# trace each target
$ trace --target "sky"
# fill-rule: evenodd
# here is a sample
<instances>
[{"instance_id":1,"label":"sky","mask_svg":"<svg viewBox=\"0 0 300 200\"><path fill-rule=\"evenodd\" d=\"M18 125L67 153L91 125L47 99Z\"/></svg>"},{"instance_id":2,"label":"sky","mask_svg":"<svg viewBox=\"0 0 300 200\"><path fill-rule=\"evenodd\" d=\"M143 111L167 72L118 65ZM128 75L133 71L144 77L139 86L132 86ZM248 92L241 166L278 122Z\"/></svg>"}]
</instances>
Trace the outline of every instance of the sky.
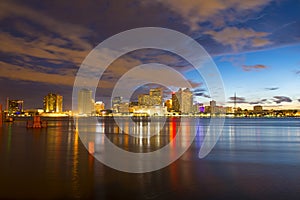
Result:
<instances>
[{"instance_id":1,"label":"sky","mask_svg":"<svg viewBox=\"0 0 300 200\"><path fill-rule=\"evenodd\" d=\"M222 77L226 101L224 105L233 106L235 92L238 106L245 108L251 108L255 105L261 105L265 108L282 109L300 108L300 0L254 0L250 1L230 0L148 0L97 0L85 1L77 0L69 1L53 0L49 1L29 0L1 0L0 5L0 22L1 26L0 35L0 104L5 105L6 98L15 99L23 99L25 109L32 108L41 108L43 104L43 97L51 92L64 95L64 110L71 109L73 84L81 64L92 49L108 38L123 31L143 27L160 27L175 30L185 34L196 40L209 53L216 65ZM144 49L121 56L110 65L99 83L101 89L97 90L96 100L103 100L110 95L113 88L122 75L137 65L153 62L162 63L171 67L184 74L194 88L195 100L207 104L212 99L202 78L195 78L188 62L179 57L168 52L151 49Z\"/></svg>"}]
</instances>

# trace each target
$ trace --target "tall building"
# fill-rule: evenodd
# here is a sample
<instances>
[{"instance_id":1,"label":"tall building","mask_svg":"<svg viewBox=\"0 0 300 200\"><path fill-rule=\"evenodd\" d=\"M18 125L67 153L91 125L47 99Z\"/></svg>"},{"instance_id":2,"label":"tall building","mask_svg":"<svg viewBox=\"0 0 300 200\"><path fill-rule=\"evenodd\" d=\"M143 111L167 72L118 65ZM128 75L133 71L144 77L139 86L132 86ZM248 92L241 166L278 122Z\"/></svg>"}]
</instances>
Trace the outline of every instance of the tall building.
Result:
<instances>
[{"instance_id":1,"label":"tall building","mask_svg":"<svg viewBox=\"0 0 300 200\"><path fill-rule=\"evenodd\" d=\"M57 94L49 93L48 95L44 97L44 112L62 112L63 102L63 97L61 95Z\"/></svg>"},{"instance_id":2,"label":"tall building","mask_svg":"<svg viewBox=\"0 0 300 200\"><path fill-rule=\"evenodd\" d=\"M161 88L154 88L150 89L149 96L150 94L150 105L153 106L161 106L163 103L163 89Z\"/></svg>"},{"instance_id":3,"label":"tall building","mask_svg":"<svg viewBox=\"0 0 300 200\"><path fill-rule=\"evenodd\" d=\"M80 114L91 115L94 109L94 101L92 97L92 91L88 89L80 89L78 93L78 113Z\"/></svg>"},{"instance_id":4,"label":"tall building","mask_svg":"<svg viewBox=\"0 0 300 200\"><path fill-rule=\"evenodd\" d=\"M189 88L184 89L180 88L178 91L178 92L172 94L172 102L173 110L176 112L180 112L184 114L187 114L192 112L193 110L193 95Z\"/></svg>"},{"instance_id":5,"label":"tall building","mask_svg":"<svg viewBox=\"0 0 300 200\"><path fill-rule=\"evenodd\" d=\"M119 113L120 109L119 110L121 103L122 105L122 102L123 98L119 96L115 97L114 97L112 101L112 110L117 113Z\"/></svg>"},{"instance_id":6,"label":"tall building","mask_svg":"<svg viewBox=\"0 0 300 200\"><path fill-rule=\"evenodd\" d=\"M167 111L170 112L171 111L173 106L172 105L172 99L169 99L165 101L165 107L167 107Z\"/></svg>"},{"instance_id":7,"label":"tall building","mask_svg":"<svg viewBox=\"0 0 300 200\"><path fill-rule=\"evenodd\" d=\"M23 107L24 101L22 100L8 100L7 105L8 109L8 113L9 115L16 114L21 114L23 111Z\"/></svg>"},{"instance_id":8,"label":"tall building","mask_svg":"<svg viewBox=\"0 0 300 200\"><path fill-rule=\"evenodd\" d=\"M163 104L163 92L162 88L151 88L149 94L142 94L138 96L138 105L143 106L162 106Z\"/></svg>"},{"instance_id":9,"label":"tall building","mask_svg":"<svg viewBox=\"0 0 300 200\"><path fill-rule=\"evenodd\" d=\"M138 97L138 105L141 106L150 106L151 104L151 96L147 94L140 94Z\"/></svg>"},{"instance_id":10,"label":"tall building","mask_svg":"<svg viewBox=\"0 0 300 200\"><path fill-rule=\"evenodd\" d=\"M216 112L216 101L212 100L211 102L210 100L210 112L211 114L215 114Z\"/></svg>"},{"instance_id":11,"label":"tall building","mask_svg":"<svg viewBox=\"0 0 300 200\"><path fill-rule=\"evenodd\" d=\"M95 112L98 114L100 114L103 109L104 111L105 107L105 106L103 102L101 101L97 101L96 103L95 101L94 108Z\"/></svg>"},{"instance_id":12,"label":"tall building","mask_svg":"<svg viewBox=\"0 0 300 200\"><path fill-rule=\"evenodd\" d=\"M179 100L176 94L176 92L172 92L172 108L175 112L179 112L180 110L180 105Z\"/></svg>"}]
</instances>

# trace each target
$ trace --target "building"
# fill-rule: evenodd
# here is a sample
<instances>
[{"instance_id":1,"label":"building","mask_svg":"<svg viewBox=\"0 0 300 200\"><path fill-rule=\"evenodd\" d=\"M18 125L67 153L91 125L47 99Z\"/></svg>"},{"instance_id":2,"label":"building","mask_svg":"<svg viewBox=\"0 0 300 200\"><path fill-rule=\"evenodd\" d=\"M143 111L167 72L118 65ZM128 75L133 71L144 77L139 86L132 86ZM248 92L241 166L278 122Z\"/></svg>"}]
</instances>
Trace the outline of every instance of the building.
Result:
<instances>
[{"instance_id":1,"label":"building","mask_svg":"<svg viewBox=\"0 0 300 200\"><path fill-rule=\"evenodd\" d=\"M106 109L105 108L105 104L101 101L97 101L97 103L96 101L94 105L94 109L96 113L96 114L100 114L102 110Z\"/></svg>"},{"instance_id":2,"label":"building","mask_svg":"<svg viewBox=\"0 0 300 200\"><path fill-rule=\"evenodd\" d=\"M211 102L210 100L210 112L211 114L215 114L216 112L216 101L212 100Z\"/></svg>"},{"instance_id":3,"label":"building","mask_svg":"<svg viewBox=\"0 0 300 200\"><path fill-rule=\"evenodd\" d=\"M24 101L22 100L8 100L7 103L8 114L11 115L17 115L22 113L23 111L23 107Z\"/></svg>"},{"instance_id":4,"label":"building","mask_svg":"<svg viewBox=\"0 0 300 200\"><path fill-rule=\"evenodd\" d=\"M140 94L138 97L138 105L141 106L150 106L151 104L151 102L150 95L146 94Z\"/></svg>"},{"instance_id":5,"label":"building","mask_svg":"<svg viewBox=\"0 0 300 200\"><path fill-rule=\"evenodd\" d=\"M53 112L58 113L62 112L63 102L63 97L61 95L57 94L49 93L48 95L44 97L44 102L43 100L44 106L44 112L50 113L49 112L55 113Z\"/></svg>"},{"instance_id":6,"label":"building","mask_svg":"<svg viewBox=\"0 0 300 200\"><path fill-rule=\"evenodd\" d=\"M128 114L129 112L129 103L127 102L121 102L123 103L119 104L119 112L118 110L119 113Z\"/></svg>"},{"instance_id":7,"label":"building","mask_svg":"<svg viewBox=\"0 0 300 200\"><path fill-rule=\"evenodd\" d=\"M163 89L161 88L154 88L150 89L149 96L150 94L150 105L153 106L162 106L163 104Z\"/></svg>"},{"instance_id":8,"label":"building","mask_svg":"<svg viewBox=\"0 0 300 200\"><path fill-rule=\"evenodd\" d=\"M202 103L195 103L193 106L193 113L203 113L204 111L204 107Z\"/></svg>"},{"instance_id":9,"label":"building","mask_svg":"<svg viewBox=\"0 0 300 200\"><path fill-rule=\"evenodd\" d=\"M172 110L176 112L179 112L180 111L180 107L179 100L177 97L176 92L172 92Z\"/></svg>"},{"instance_id":10,"label":"building","mask_svg":"<svg viewBox=\"0 0 300 200\"><path fill-rule=\"evenodd\" d=\"M193 110L193 95L189 88L184 89L180 88L177 93L172 93L172 102L173 110L176 112L180 112L183 114L188 114L192 112Z\"/></svg>"},{"instance_id":11,"label":"building","mask_svg":"<svg viewBox=\"0 0 300 200\"><path fill-rule=\"evenodd\" d=\"M173 106L172 105L172 99L169 99L165 101L165 107L167 107L167 111L170 112L171 111Z\"/></svg>"},{"instance_id":12,"label":"building","mask_svg":"<svg viewBox=\"0 0 300 200\"><path fill-rule=\"evenodd\" d=\"M94 110L94 101L92 97L92 91L88 89L81 89L78 93L78 114L83 115L91 115Z\"/></svg>"},{"instance_id":13,"label":"building","mask_svg":"<svg viewBox=\"0 0 300 200\"><path fill-rule=\"evenodd\" d=\"M162 88L151 88L149 94L142 94L138 96L138 105L141 106L162 106L163 104L163 92Z\"/></svg>"},{"instance_id":14,"label":"building","mask_svg":"<svg viewBox=\"0 0 300 200\"><path fill-rule=\"evenodd\" d=\"M259 105L257 105L253 107L253 112L256 113L262 113L263 111L263 107Z\"/></svg>"},{"instance_id":15,"label":"building","mask_svg":"<svg viewBox=\"0 0 300 200\"><path fill-rule=\"evenodd\" d=\"M120 112L120 106L122 103L123 98L119 96L118 97L114 97L112 101L112 108L113 112L118 113Z\"/></svg>"}]
</instances>

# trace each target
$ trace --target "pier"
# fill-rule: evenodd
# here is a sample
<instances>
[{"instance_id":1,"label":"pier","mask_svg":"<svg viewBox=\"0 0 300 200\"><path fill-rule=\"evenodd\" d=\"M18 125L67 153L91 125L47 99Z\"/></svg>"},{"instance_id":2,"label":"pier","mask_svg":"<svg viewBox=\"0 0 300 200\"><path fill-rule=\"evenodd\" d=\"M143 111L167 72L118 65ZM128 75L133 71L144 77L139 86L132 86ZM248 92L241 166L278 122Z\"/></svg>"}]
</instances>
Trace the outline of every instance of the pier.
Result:
<instances>
[{"instance_id":1,"label":"pier","mask_svg":"<svg viewBox=\"0 0 300 200\"><path fill-rule=\"evenodd\" d=\"M34 115L33 120L28 120L26 126L28 128L46 128L47 126L47 121L42 121L40 116L35 116Z\"/></svg>"}]
</instances>

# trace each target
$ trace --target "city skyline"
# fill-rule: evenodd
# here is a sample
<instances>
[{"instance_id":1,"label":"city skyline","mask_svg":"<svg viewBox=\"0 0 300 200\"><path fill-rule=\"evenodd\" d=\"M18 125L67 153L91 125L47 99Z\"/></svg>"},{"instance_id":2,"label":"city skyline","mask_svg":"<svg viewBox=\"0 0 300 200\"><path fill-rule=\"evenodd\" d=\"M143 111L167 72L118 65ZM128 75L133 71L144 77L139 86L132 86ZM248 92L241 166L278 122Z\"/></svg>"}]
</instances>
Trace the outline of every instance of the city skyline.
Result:
<instances>
[{"instance_id":1,"label":"city skyline","mask_svg":"<svg viewBox=\"0 0 300 200\"><path fill-rule=\"evenodd\" d=\"M244 111L251 110L256 112L258 108L260 111L283 110L296 110L300 111L300 109L295 108L283 109L278 108L273 109L258 103L254 104L250 109L242 107L243 103L239 103L240 99L235 94L232 98L232 106L220 104L213 99L206 103L195 101L195 97L193 92L191 92L189 88L179 88L178 91L171 91L170 95L165 95L166 91L159 87L149 88L148 94L143 91L137 92L138 98L137 100L127 99L123 99L123 97L119 96L112 98L110 107L105 107L105 103L100 99L93 99L93 91L86 88L83 88L78 91L78 104L75 110L63 109L63 96L57 93L48 93L43 99L43 107L38 107L24 108L24 99L6 99L6 104L2 105L2 108L10 114L17 112L20 114L26 110L33 111L31 109L42 110L46 113L53 113L74 112L81 115L84 114L100 113L101 110L111 110L112 112L119 113L119 108L114 107L114 103L118 106L126 103L125 110L135 106L148 107L153 107L157 106L164 107L170 112L195 113L195 105L197 112L201 113L204 112L215 113L215 109L226 109L220 113L233 113L240 109L240 111Z\"/></svg>"},{"instance_id":2,"label":"city skyline","mask_svg":"<svg viewBox=\"0 0 300 200\"><path fill-rule=\"evenodd\" d=\"M194 1L173 0L144 2L136 1L111 1L107 3L98 2L98 7L91 4L74 1L70 8L73 13L86 13L82 15L66 15L65 10L68 5L59 1L43 2L33 0L25 1L0 1L0 19L1 27L0 36L2 43L0 47L1 58L0 65L0 104L5 105L6 98L15 99L23 99L25 108L43 107L41 100L45 95L46 91L54 91L64 96L64 109L70 110L72 103L72 89L75 77L81 63L91 50L102 41L120 32L133 28L150 26L167 28L176 30L188 35L200 43L211 56L217 67L223 80L226 97L226 106L233 106L234 93L240 108L251 108L255 105L261 105L266 108L281 109L300 109L300 62L299 58L300 46L300 2L295 0L279 1L264 0L260 1L230 1L226 2L219 0L198 2ZM193 91L197 101L207 104L212 100L205 83L201 78L195 76L188 63L180 58L165 52L146 50L137 52L133 52L121 57L113 63L100 82L102 86L101 91L97 91L96 100L108 97L114 85L124 72L139 64L152 62L163 63L176 69L186 76L194 87ZM178 87L170 86L173 91L177 91Z\"/></svg>"}]
</instances>

